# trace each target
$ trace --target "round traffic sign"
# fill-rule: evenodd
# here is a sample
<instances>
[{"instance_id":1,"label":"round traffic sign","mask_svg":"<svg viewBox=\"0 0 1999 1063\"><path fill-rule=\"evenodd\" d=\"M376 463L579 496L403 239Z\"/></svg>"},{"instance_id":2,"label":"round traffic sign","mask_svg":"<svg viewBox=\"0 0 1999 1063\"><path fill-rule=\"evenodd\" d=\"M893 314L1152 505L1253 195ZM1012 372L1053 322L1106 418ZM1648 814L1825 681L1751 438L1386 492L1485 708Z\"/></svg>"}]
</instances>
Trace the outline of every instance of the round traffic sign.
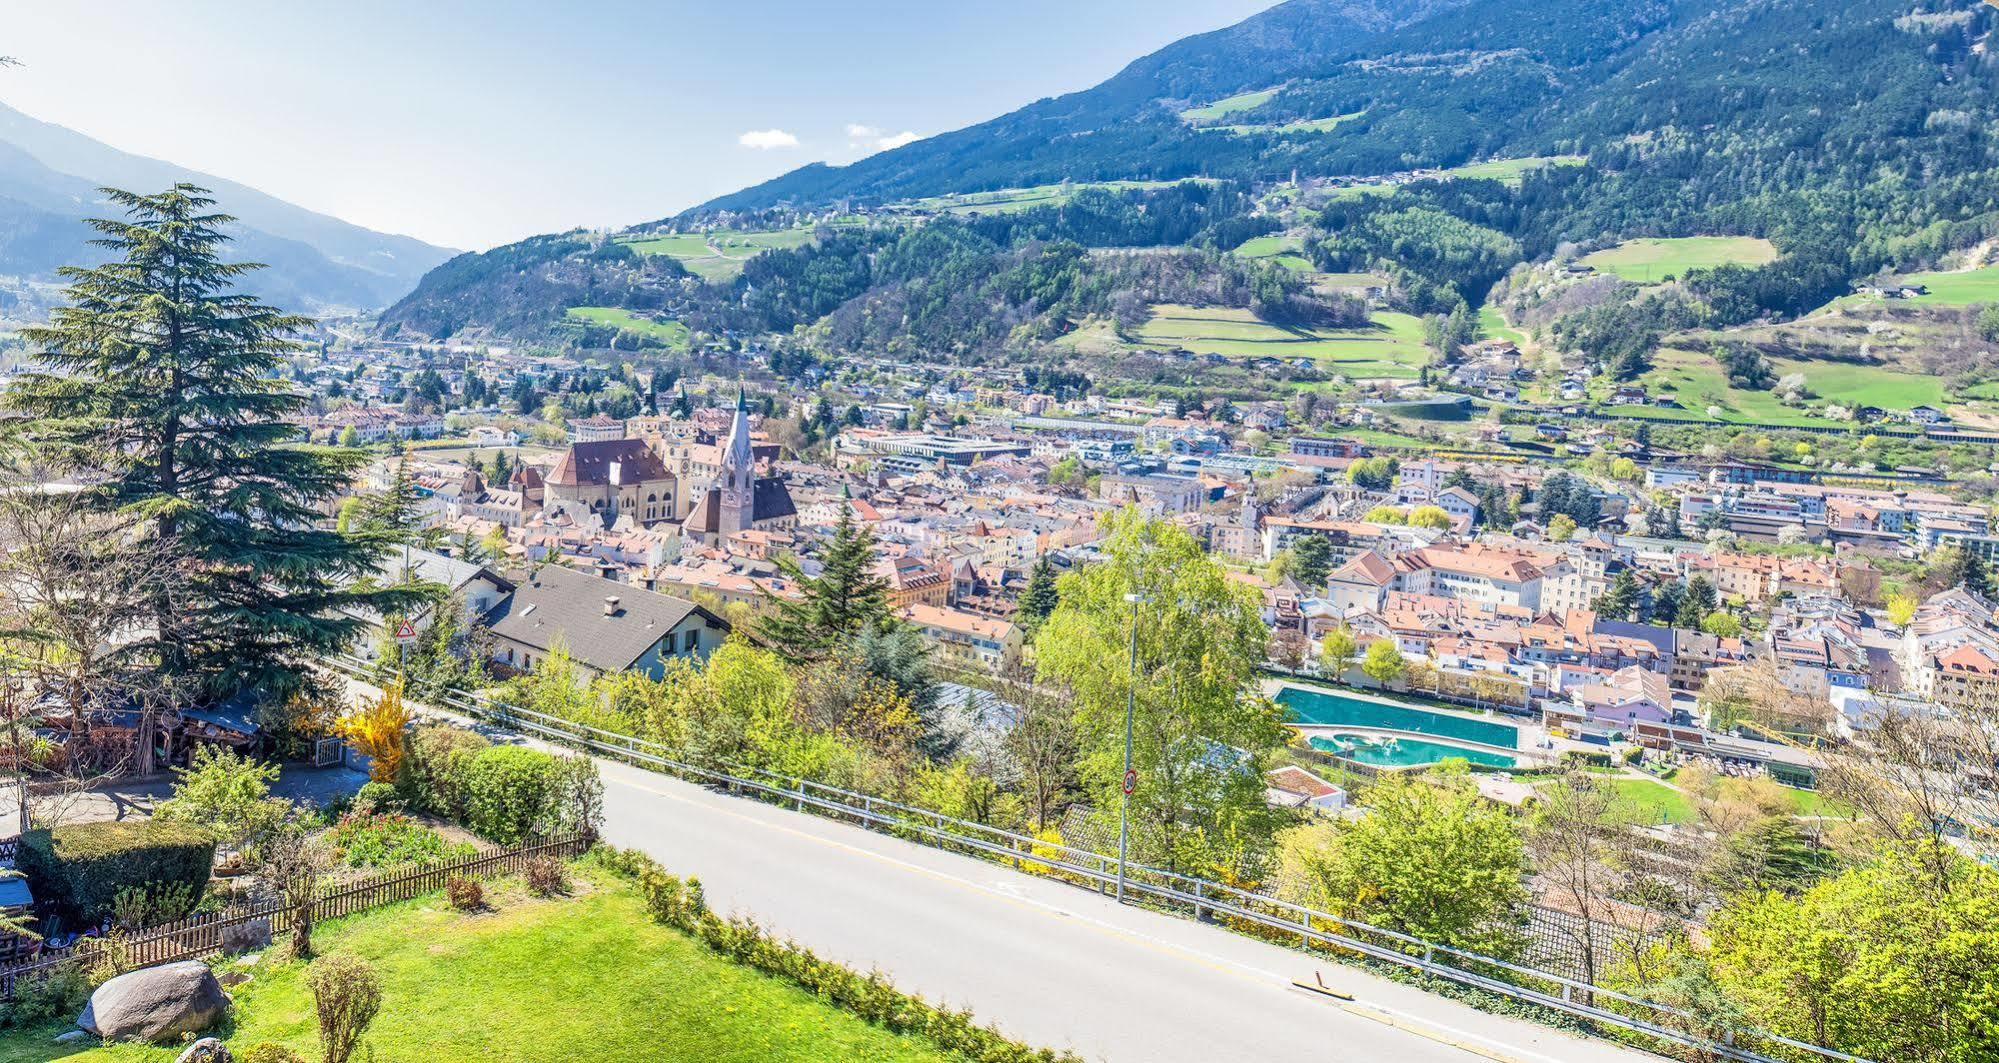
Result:
<instances>
[{"instance_id":1,"label":"round traffic sign","mask_svg":"<svg viewBox=\"0 0 1999 1063\"><path fill-rule=\"evenodd\" d=\"M1138 777L1136 770L1127 770L1123 778L1123 793L1128 796L1134 793Z\"/></svg>"}]
</instances>

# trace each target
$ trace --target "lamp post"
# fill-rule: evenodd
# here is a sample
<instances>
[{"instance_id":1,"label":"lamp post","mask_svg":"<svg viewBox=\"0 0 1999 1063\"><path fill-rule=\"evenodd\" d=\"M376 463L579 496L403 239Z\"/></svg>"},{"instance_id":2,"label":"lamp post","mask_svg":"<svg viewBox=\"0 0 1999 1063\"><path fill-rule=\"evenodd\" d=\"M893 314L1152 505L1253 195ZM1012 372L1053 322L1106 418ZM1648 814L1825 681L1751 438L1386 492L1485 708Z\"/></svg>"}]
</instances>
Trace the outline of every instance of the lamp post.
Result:
<instances>
[{"instance_id":1,"label":"lamp post","mask_svg":"<svg viewBox=\"0 0 1999 1063\"><path fill-rule=\"evenodd\" d=\"M1124 600L1132 605L1129 659L1130 679L1125 720L1123 773L1121 785L1120 824L1118 848L1118 870L1116 898L1119 903L1123 903L1126 883L1129 807L1135 784L1135 774L1132 764L1136 688L1138 683L1137 633L1139 605L1149 600L1143 593L1132 592L1124 595Z\"/></svg>"}]
</instances>

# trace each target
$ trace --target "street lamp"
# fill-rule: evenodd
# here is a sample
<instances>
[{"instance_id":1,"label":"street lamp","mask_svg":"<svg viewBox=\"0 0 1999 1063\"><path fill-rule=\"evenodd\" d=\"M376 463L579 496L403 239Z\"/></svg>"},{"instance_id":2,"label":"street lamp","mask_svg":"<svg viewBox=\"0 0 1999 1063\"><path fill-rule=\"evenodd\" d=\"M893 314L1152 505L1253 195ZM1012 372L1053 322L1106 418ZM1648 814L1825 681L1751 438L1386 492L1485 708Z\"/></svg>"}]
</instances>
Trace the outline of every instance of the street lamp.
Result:
<instances>
[{"instance_id":1,"label":"street lamp","mask_svg":"<svg viewBox=\"0 0 1999 1063\"><path fill-rule=\"evenodd\" d=\"M1126 880L1129 804L1136 784L1136 774L1132 766L1135 695L1138 682L1137 637L1140 604L1151 601L1144 593L1133 592L1124 594L1124 600L1132 605L1129 658L1130 680L1128 692L1124 739L1124 773L1122 778L1116 898L1120 904L1124 899Z\"/></svg>"}]
</instances>

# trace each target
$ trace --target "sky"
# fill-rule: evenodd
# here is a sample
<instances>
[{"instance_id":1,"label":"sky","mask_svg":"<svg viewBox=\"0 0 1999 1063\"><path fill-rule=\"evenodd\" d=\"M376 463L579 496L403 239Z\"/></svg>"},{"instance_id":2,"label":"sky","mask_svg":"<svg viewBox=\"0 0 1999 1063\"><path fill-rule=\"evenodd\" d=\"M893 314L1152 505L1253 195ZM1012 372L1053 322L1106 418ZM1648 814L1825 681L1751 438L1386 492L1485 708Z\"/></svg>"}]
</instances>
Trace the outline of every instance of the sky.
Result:
<instances>
[{"instance_id":1,"label":"sky","mask_svg":"<svg viewBox=\"0 0 1999 1063\"><path fill-rule=\"evenodd\" d=\"M571 0L562 3L446 0L313 0L48 3L0 2L0 52L21 61L0 80L0 102L120 148L231 179L351 222L462 249L481 249L537 233L650 221L813 161L845 163L913 138L969 125L1045 97L1089 87L1167 42L1241 21L1274 0L1011 0L1003 5L956 0Z\"/></svg>"}]
</instances>

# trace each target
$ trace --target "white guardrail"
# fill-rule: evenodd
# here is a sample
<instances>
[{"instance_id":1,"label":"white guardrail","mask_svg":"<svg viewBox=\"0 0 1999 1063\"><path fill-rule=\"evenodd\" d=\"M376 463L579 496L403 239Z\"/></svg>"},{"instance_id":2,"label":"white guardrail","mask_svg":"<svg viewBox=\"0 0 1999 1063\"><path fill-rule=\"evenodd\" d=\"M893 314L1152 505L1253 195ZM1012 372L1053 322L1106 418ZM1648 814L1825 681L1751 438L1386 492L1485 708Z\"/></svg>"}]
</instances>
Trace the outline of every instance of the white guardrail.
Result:
<instances>
[{"instance_id":1,"label":"white guardrail","mask_svg":"<svg viewBox=\"0 0 1999 1063\"><path fill-rule=\"evenodd\" d=\"M1135 863L1128 863L1124 889L1197 917L1224 916L1297 937L1301 943L1349 951L1517 1000L1744 1063L1780 1063L1803 1056L1846 1063L1874 1063L1864 1058L1755 1029L1730 1030L1719 1042L1667 1025L1676 1021L1697 1029L1701 1020L1686 1011L1564 976L1447 946L1300 906L1271 896ZM1020 867L1030 865L1101 893L1110 892L1119 880L1116 858L808 780L745 766L705 767L676 759L664 745L521 708L477 694L454 689L427 702L518 732L684 778L772 798L794 806L908 834L956 850L967 850ZM321 657L326 666L371 683L376 679L372 665L351 656ZM1598 1000L1614 1000L1639 1012L1633 1015L1599 1006ZM1776 1057L1749 1045L1789 1052ZM1523 978L1525 986L1497 975Z\"/></svg>"}]
</instances>

